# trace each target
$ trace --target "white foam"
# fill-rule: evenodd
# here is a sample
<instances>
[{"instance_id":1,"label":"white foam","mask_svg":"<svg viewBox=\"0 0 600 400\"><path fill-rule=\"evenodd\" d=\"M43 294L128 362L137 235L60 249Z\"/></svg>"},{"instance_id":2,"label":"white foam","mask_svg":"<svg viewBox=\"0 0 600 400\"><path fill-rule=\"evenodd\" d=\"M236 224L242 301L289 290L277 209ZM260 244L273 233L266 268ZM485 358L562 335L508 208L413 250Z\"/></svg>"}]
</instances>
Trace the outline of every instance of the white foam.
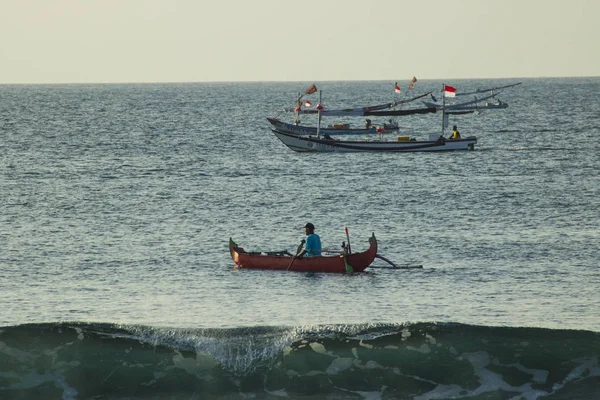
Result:
<instances>
[{"instance_id":1,"label":"white foam","mask_svg":"<svg viewBox=\"0 0 600 400\"><path fill-rule=\"evenodd\" d=\"M322 344L316 342L312 342L309 344L313 351L314 351L321 354L326 353L326 349L325 348Z\"/></svg>"},{"instance_id":2,"label":"white foam","mask_svg":"<svg viewBox=\"0 0 600 400\"><path fill-rule=\"evenodd\" d=\"M412 346L407 346L406 348L407 350L416 351L423 354L427 354L431 353L431 349L430 348L427 344L424 344L418 348L416 348Z\"/></svg>"},{"instance_id":3,"label":"white foam","mask_svg":"<svg viewBox=\"0 0 600 400\"><path fill-rule=\"evenodd\" d=\"M354 359L350 358L345 358L339 357L341 358L335 358L327 369L326 372L331 375L334 375L346 370L353 366Z\"/></svg>"}]
</instances>

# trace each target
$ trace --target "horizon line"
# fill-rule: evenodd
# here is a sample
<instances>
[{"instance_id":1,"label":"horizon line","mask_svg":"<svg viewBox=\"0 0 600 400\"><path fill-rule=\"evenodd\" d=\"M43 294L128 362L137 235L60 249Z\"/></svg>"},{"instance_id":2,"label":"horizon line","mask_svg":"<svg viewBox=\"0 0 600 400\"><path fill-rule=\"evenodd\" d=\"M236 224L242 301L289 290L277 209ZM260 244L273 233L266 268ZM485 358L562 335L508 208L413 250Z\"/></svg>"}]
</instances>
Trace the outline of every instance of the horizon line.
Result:
<instances>
[{"instance_id":1,"label":"horizon line","mask_svg":"<svg viewBox=\"0 0 600 400\"><path fill-rule=\"evenodd\" d=\"M51 82L0 82L0 86L37 85L95 85L136 84L186 84L209 83L294 83L317 82L383 82L387 81L394 82L410 81L410 79L359 79L329 80L325 79L323 80L240 80L236 81L232 80L181 81L174 80L156 81L93 81L71 82L67 81ZM591 75L589 76L534 76L512 77L492 77L470 78L420 78L419 82L428 81L455 81L478 80L488 80L535 79L580 79L599 78L600 75Z\"/></svg>"}]
</instances>

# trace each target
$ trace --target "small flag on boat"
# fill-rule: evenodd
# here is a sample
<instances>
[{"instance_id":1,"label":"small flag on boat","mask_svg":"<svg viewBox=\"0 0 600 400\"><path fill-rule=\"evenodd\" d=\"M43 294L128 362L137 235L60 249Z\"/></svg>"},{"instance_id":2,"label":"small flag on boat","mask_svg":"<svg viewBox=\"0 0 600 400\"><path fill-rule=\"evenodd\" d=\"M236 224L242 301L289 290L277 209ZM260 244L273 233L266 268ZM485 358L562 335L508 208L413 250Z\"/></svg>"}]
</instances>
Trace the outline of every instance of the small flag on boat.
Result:
<instances>
[{"instance_id":1,"label":"small flag on boat","mask_svg":"<svg viewBox=\"0 0 600 400\"><path fill-rule=\"evenodd\" d=\"M313 104L308 100L305 101L305 106L308 107L309 107Z\"/></svg>"},{"instance_id":2,"label":"small flag on boat","mask_svg":"<svg viewBox=\"0 0 600 400\"><path fill-rule=\"evenodd\" d=\"M312 84L305 92L307 95L315 93L317 90L317 88L315 84Z\"/></svg>"},{"instance_id":3,"label":"small flag on boat","mask_svg":"<svg viewBox=\"0 0 600 400\"><path fill-rule=\"evenodd\" d=\"M324 109L324 106L323 105L319 103L318 105L317 103L316 109L320 111Z\"/></svg>"},{"instance_id":4,"label":"small flag on boat","mask_svg":"<svg viewBox=\"0 0 600 400\"><path fill-rule=\"evenodd\" d=\"M444 96L447 97L455 97L456 95L456 90L455 88L451 86L445 85L444 88Z\"/></svg>"},{"instance_id":5,"label":"small flag on boat","mask_svg":"<svg viewBox=\"0 0 600 400\"><path fill-rule=\"evenodd\" d=\"M414 85L417 81L417 79L414 75L411 82L409 85L408 89L410 90L414 88Z\"/></svg>"},{"instance_id":6,"label":"small flag on boat","mask_svg":"<svg viewBox=\"0 0 600 400\"><path fill-rule=\"evenodd\" d=\"M401 91L400 86L399 88L397 81L395 84L395 93L400 93Z\"/></svg>"},{"instance_id":7,"label":"small flag on boat","mask_svg":"<svg viewBox=\"0 0 600 400\"><path fill-rule=\"evenodd\" d=\"M299 112L301 111L301 105L300 107L299 105L295 107L294 111L298 113Z\"/></svg>"}]
</instances>

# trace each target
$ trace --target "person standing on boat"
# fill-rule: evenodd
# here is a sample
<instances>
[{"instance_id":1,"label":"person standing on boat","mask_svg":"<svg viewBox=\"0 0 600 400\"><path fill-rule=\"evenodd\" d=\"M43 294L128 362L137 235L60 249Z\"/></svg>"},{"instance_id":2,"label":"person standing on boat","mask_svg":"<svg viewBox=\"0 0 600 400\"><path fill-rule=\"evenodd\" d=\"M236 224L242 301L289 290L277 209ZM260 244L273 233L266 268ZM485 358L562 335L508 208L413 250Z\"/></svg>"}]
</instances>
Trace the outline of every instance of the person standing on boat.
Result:
<instances>
[{"instance_id":1,"label":"person standing on boat","mask_svg":"<svg viewBox=\"0 0 600 400\"><path fill-rule=\"evenodd\" d=\"M302 257L305 255L308 257L321 256L321 244L320 237L314 233L315 228L313 224L309 222L305 226L305 232L307 236L305 243L304 249L297 253L296 257Z\"/></svg>"},{"instance_id":2,"label":"person standing on boat","mask_svg":"<svg viewBox=\"0 0 600 400\"><path fill-rule=\"evenodd\" d=\"M458 130L456 125L453 126L453 131L451 136L450 139L454 139L455 140L461 139L461 136L459 131Z\"/></svg>"}]
</instances>

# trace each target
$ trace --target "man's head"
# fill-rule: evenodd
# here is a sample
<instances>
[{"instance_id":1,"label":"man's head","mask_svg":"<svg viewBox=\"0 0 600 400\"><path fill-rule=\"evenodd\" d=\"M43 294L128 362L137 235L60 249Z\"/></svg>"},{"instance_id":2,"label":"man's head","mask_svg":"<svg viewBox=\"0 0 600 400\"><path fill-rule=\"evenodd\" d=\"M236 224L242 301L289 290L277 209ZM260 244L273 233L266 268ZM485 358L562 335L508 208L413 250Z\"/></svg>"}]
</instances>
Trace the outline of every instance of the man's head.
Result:
<instances>
[{"instance_id":1,"label":"man's head","mask_svg":"<svg viewBox=\"0 0 600 400\"><path fill-rule=\"evenodd\" d=\"M308 222L304 227L307 233L313 233L315 229L314 225L312 223Z\"/></svg>"},{"instance_id":2,"label":"man's head","mask_svg":"<svg viewBox=\"0 0 600 400\"><path fill-rule=\"evenodd\" d=\"M454 130L457 130L457 126L455 124L453 127Z\"/></svg>"}]
</instances>

